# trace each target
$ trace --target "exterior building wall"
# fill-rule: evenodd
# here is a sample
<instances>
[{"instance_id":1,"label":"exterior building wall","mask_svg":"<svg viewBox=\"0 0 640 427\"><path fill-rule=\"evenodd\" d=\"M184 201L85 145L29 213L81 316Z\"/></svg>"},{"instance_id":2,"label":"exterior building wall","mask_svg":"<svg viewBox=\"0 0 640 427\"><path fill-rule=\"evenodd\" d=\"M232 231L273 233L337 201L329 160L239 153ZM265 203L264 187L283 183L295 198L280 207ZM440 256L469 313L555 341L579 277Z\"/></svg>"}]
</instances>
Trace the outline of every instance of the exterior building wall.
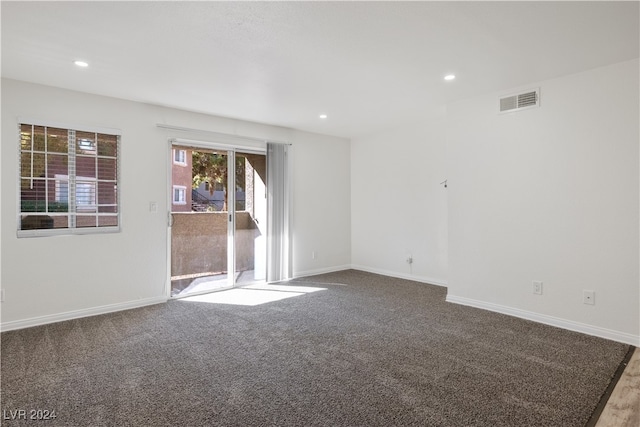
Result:
<instances>
[{"instance_id":1,"label":"exterior building wall","mask_svg":"<svg viewBox=\"0 0 640 427\"><path fill-rule=\"evenodd\" d=\"M189 213L177 213L173 215L173 222L171 230L171 276L178 276L208 273L215 274L227 271L227 234L228 212L191 212ZM236 248L236 267L237 271L253 270L255 252L254 245L255 239L260 236L260 232L251 216L248 212L237 212L235 240Z\"/></svg>"},{"instance_id":2,"label":"exterior building wall","mask_svg":"<svg viewBox=\"0 0 640 427\"><path fill-rule=\"evenodd\" d=\"M172 212L189 212L193 209L191 207L192 201L192 153L189 149L178 147L174 147L172 151ZM174 201L174 186L180 186L185 188L185 204L179 204ZM185 164L176 163L175 158L175 150L185 150Z\"/></svg>"}]
</instances>

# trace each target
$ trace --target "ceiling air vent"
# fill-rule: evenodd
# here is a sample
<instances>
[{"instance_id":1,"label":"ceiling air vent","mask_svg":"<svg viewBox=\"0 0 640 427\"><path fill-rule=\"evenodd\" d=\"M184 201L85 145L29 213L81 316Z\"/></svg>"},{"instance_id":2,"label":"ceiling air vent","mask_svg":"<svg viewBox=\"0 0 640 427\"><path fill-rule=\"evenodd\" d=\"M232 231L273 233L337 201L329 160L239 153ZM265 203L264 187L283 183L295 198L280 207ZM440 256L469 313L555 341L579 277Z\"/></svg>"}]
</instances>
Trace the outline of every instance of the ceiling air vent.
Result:
<instances>
[{"instance_id":1,"label":"ceiling air vent","mask_svg":"<svg viewBox=\"0 0 640 427\"><path fill-rule=\"evenodd\" d=\"M539 89L537 89L501 98L500 101L500 112L508 112L517 111L528 108L535 107L539 106Z\"/></svg>"}]
</instances>

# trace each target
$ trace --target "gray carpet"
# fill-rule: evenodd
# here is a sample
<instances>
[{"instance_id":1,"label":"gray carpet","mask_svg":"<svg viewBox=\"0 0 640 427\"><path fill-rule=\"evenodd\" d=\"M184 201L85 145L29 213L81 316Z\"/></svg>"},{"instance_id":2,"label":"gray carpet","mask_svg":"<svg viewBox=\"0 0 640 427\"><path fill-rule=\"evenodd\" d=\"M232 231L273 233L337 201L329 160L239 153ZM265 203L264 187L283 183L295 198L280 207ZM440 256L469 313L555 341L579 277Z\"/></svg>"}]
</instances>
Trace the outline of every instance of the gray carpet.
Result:
<instances>
[{"instance_id":1,"label":"gray carpet","mask_svg":"<svg viewBox=\"0 0 640 427\"><path fill-rule=\"evenodd\" d=\"M256 306L240 306L174 301L154 306L5 333L1 333L2 408L6 419L11 409L56 410L56 420L31 422L3 420L3 425L80 426L570 426L585 426L629 346L490 312L444 302L447 289L353 270L297 280L290 285L323 286L326 290Z\"/></svg>"}]
</instances>

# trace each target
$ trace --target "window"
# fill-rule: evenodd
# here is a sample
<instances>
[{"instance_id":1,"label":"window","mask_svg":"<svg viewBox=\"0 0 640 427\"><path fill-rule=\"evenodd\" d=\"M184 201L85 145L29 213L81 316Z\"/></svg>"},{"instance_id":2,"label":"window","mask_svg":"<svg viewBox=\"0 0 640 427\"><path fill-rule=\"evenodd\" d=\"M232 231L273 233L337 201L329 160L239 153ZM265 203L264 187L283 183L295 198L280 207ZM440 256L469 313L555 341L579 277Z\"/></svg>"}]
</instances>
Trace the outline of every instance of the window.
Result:
<instances>
[{"instance_id":1,"label":"window","mask_svg":"<svg viewBox=\"0 0 640 427\"><path fill-rule=\"evenodd\" d=\"M119 231L119 210L118 177L120 136L114 133L96 132L23 123L19 125L20 137L20 200L18 217L18 236L24 236L111 231Z\"/></svg>"},{"instance_id":2,"label":"window","mask_svg":"<svg viewBox=\"0 0 640 427\"><path fill-rule=\"evenodd\" d=\"M186 203L186 187L182 186L173 186L173 204L178 205L185 205Z\"/></svg>"},{"instance_id":3,"label":"window","mask_svg":"<svg viewBox=\"0 0 640 427\"><path fill-rule=\"evenodd\" d=\"M97 183L95 179L90 177L76 177L76 202L77 208L82 208L86 211L87 208L91 209L95 209L96 203L96 193ZM68 183L69 179L67 175L62 175L56 174L55 189L55 202L68 203Z\"/></svg>"},{"instance_id":4,"label":"window","mask_svg":"<svg viewBox=\"0 0 640 427\"><path fill-rule=\"evenodd\" d=\"M187 166L186 155L186 150L178 149L174 149L174 164L182 165L183 166Z\"/></svg>"}]
</instances>

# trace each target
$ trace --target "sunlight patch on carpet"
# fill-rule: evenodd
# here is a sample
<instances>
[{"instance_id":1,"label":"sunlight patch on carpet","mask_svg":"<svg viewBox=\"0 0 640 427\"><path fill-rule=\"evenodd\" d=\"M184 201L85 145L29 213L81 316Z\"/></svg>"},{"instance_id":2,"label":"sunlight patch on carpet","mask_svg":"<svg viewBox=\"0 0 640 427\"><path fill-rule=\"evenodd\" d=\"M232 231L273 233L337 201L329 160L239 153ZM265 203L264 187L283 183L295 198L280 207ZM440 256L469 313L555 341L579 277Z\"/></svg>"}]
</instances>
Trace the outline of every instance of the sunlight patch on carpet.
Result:
<instances>
[{"instance_id":1,"label":"sunlight patch on carpet","mask_svg":"<svg viewBox=\"0 0 640 427\"><path fill-rule=\"evenodd\" d=\"M241 288L233 289L179 299L179 301L190 302L202 302L216 304L224 304L254 306L307 294L327 289L321 288L294 286L268 285L261 284L259 285L252 285Z\"/></svg>"}]
</instances>

